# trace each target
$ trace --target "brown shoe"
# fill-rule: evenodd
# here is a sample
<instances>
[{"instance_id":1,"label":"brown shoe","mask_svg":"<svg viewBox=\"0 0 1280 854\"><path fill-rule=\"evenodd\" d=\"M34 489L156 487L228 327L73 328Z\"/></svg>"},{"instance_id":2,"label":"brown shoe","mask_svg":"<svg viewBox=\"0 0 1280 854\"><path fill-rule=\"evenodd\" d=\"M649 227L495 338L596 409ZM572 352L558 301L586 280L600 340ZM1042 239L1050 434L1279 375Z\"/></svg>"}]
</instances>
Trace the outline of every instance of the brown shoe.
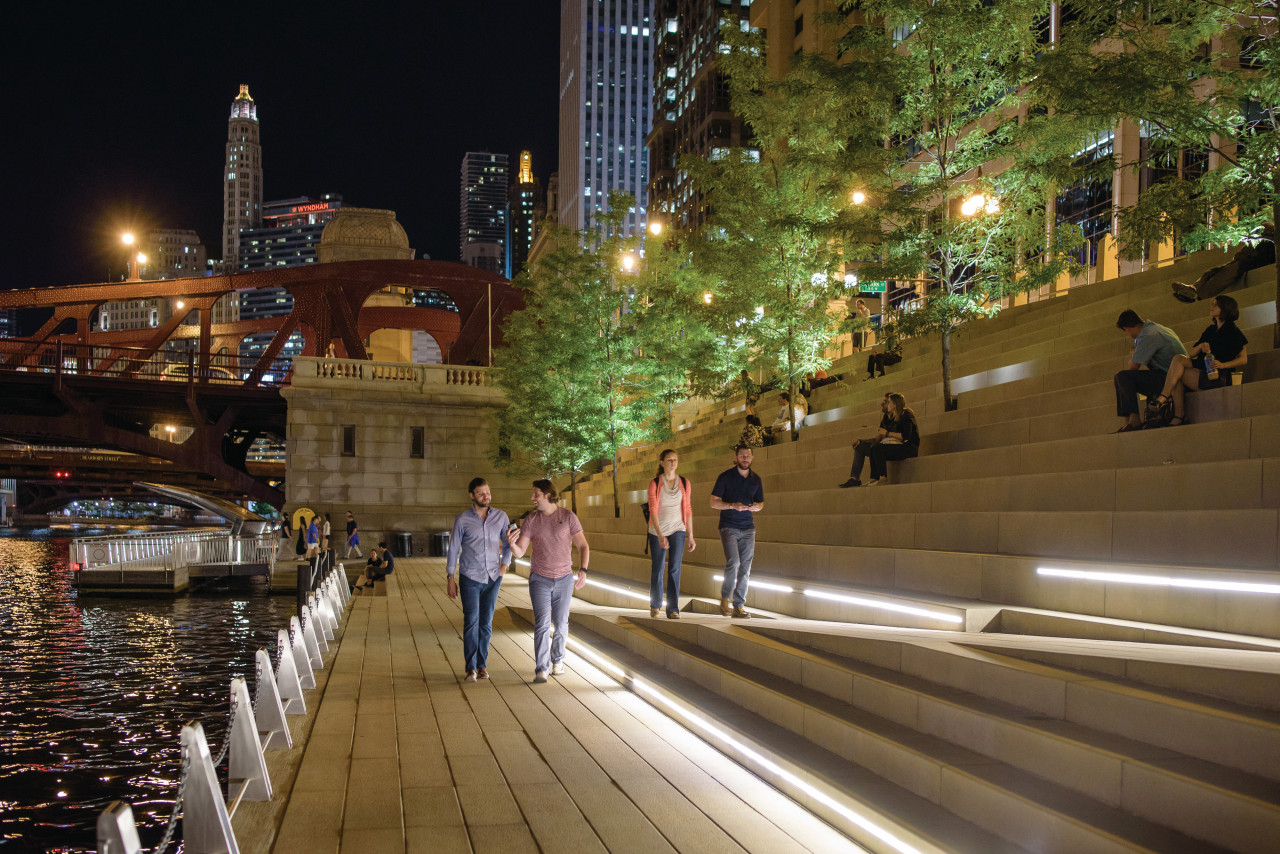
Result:
<instances>
[{"instance_id":1,"label":"brown shoe","mask_svg":"<svg viewBox=\"0 0 1280 854\"><path fill-rule=\"evenodd\" d=\"M732 617L739 619L748 619L752 616L743 608L738 607L733 609Z\"/></svg>"},{"instance_id":2,"label":"brown shoe","mask_svg":"<svg viewBox=\"0 0 1280 854\"><path fill-rule=\"evenodd\" d=\"M651 618L656 618L659 616L660 610L656 608L650 608L650 614Z\"/></svg>"},{"instance_id":3,"label":"brown shoe","mask_svg":"<svg viewBox=\"0 0 1280 854\"><path fill-rule=\"evenodd\" d=\"M666 614L667 618L675 620L680 618L679 612L672 611Z\"/></svg>"},{"instance_id":4,"label":"brown shoe","mask_svg":"<svg viewBox=\"0 0 1280 854\"><path fill-rule=\"evenodd\" d=\"M485 667L478 667L477 674L479 679L485 680L489 679L489 675Z\"/></svg>"},{"instance_id":5,"label":"brown shoe","mask_svg":"<svg viewBox=\"0 0 1280 854\"><path fill-rule=\"evenodd\" d=\"M726 598L721 600L720 607L720 612L723 616L728 617L732 615L733 611L730 600Z\"/></svg>"}]
</instances>

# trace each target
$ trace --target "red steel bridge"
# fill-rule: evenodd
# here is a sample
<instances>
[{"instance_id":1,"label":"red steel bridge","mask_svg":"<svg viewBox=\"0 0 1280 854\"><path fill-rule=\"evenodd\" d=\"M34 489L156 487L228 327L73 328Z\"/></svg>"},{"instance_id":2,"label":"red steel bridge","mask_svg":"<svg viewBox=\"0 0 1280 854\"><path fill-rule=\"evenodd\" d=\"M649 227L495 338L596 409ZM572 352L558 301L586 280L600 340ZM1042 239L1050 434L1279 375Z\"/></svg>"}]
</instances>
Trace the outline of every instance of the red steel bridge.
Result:
<instances>
[{"instance_id":1,"label":"red steel bridge","mask_svg":"<svg viewBox=\"0 0 1280 854\"><path fill-rule=\"evenodd\" d=\"M30 338L0 339L0 440L16 450L0 454L0 477L20 477L19 508L50 508L76 498L120 496L135 479L164 480L234 499L284 504L278 470L253 470L246 457L256 438L284 438L287 406L278 389L289 381L291 364L281 357L285 343L295 331L304 337L303 355L321 355L330 348L345 358L368 359L363 341L380 328L422 330L435 338L447 364L486 364L490 348L501 345L501 320L522 305L520 295L504 278L460 264L434 261L352 261L214 277L37 288L0 292L0 309L51 309L50 315ZM94 332L92 314L105 303L180 298L184 307L157 328ZM293 298L293 309L285 316L213 324L210 311L217 300L233 292L283 287ZM388 289L442 291L459 311L366 303L372 295ZM63 458L44 468L20 451L24 445L97 449L74 461ZM272 335L262 354L242 359L239 345L246 336ZM198 325L182 325L192 310L198 310ZM157 424L175 428L166 435L153 435ZM122 452L127 456L107 461L102 452Z\"/></svg>"}]
</instances>

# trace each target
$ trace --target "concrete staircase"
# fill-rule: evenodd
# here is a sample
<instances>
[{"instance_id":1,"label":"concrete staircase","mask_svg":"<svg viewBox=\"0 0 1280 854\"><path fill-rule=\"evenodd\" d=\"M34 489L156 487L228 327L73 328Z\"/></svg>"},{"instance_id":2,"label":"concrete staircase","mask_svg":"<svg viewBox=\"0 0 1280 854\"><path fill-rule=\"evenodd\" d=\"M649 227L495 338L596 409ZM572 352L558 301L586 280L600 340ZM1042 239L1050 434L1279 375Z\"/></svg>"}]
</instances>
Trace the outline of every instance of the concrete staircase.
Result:
<instances>
[{"instance_id":1,"label":"concrete staircase","mask_svg":"<svg viewBox=\"0 0 1280 854\"><path fill-rule=\"evenodd\" d=\"M614 518L610 470L578 485L578 510L592 547L592 581L580 596L601 607L574 617L601 647L675 697L727 722L743 738L936 851L1275 851L1280 835L1280 355L1271 349L1275 268L1254 271L1236 293L1251 358L1240 386L1188 394L1188 426L1118 435L1111 379L1127 351L1114 319L1125 307L1165 324L1192 342L1207 323L1208 304L1184 305L1168 296L1171 280L1192 280L1221 256L1205 254L1164 269L1073 290L1064 296L1014 308L965 332L952 346L959 409L942 411L937 342L911 342L886 379L862 380L866 357L853 356L830 372L845 380L815 391L811 416L797 440L757 451L755 466L765 486L749 605L760 617L746 624L713 616L723 562L708 494L741 428L741 401L704 408L670 440L693 487L697 550L685 555L680 622L649 619L642 504L660 447L629 448L619 469L621 516ZM886 391L901 391L916 412L924 439L920 458L890 466L889 485L844 490L853 439L873 433ZM765 395L758 408L767 421L776 398ZM872 850L900 850L860 838Z\"/></svg>"}]
</instances>

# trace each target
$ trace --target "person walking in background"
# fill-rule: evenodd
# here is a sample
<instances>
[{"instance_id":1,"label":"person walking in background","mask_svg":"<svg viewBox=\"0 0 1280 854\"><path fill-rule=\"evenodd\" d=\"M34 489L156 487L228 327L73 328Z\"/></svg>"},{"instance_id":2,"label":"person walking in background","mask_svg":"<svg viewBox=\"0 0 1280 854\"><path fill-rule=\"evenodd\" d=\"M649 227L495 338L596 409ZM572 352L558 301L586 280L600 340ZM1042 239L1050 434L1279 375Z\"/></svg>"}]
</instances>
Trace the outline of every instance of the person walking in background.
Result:
<instances>
[{"instance_id":1,"label":"person walking in background","mask_svg":"<svg viewBox=\"0 0 1280 854\"><path fill-rule=\"evenodd\" d=\"M585 585L590 552L581 523L573 512L557 505L557 493L549 480L533 481L531 497L535 512L526 517L523 525L509 534L511 551L516 558L523 557L532 543L534 548L530 561L529 592L534 614L535 683L546 683L548 674L561 675L565 673L564 659L571 599L575 588ZM575 577L572 568L572 550L575 546L578 551L580 567ZM554 639L550 635L554 624Z\"/></svg>"},{"instance_id":2,"label":"person walking in background","mask_svg":"<svg viewBox=\"0 0 1280 854\"><path fill-rule=\"evenodd\" d=\"M347 546L346 553L347 558L352 557L353 550L357 558L363 556L360 549L360 543L358 527L357 523L352 513L349 510L346 514L346 542Z\"/></svg>"},{"instance_id":3,"label":"person walking in background","mask_svg":"<svg viewBox=\"0 0 1280 854\"><path fill-rule=\"evenodd\" d=\"M489 678L486 666L494 612L502 578L510 566L512 554L508 538L509 518L503 510L491 507L491 490L484 478L475 477L467 487L472 506L457 516L452 529L446 567L448 597L455 600L461 594L464 618L463 631L464 665L468 682Z\"/></svg>"},{"instance_id":4,"label":"person walking in background","mask_svg":"<svg viewBox=\"0 0 1280 854\"><path fill-rule=\"evenodd\" d=\"M750 615L745 608L745 600L754 553L755 533L753 514L763 509L764 496L761 478L750 469L754 454L750 447L739 445L735 450L735 466L719 475L712 490L710 505L712 509L720 511L719 530L726 561L721 593L721 615L747 619Z\"/></svg>"},{"instance_id":5,"label":"person walking in background","mask_svg":"<svg viewBox=\"0 0 1280 854\"><path fill-rule=\"evenodd\" d=\"M1126 421L1116 432L1123 433L1142 429L1137 399L1139 392L1150 399L1156 397L1164 387L1169 369L1175 356L1187 354L1178 337L1173 331L1151 320L1143 321L1135 311L1128 309L1120 314L1116 325L1132 342L1132 352L1124 368L1114 376L1117 405L1117 414Z\"/></svg>"},{"instance_id":6,"label":"person walking in background","mask_svg":"<svg viewBox=\"0 0 1280 854\"><path fill-rule=\"evenodd\" d=\"M307 549L306 556L308 559L319 555L319 529L316 519L318 518L313 516L308 523L306 531L306 539Z\"/></svg>"},{"instance_id":7,"label":"person walking in background","mask_svg":"<svg viewBox=\"0 0 1280 854\"><path fill-rule=\"evenodd\" d=\"M331 517L329 513L325 513L321 534L321 550L325 551L329 550L331 533Z\"/></svg>"},{"instance_id":8,"label":"person walking in background","mask_svg":"<svg viewBox=\"0 0 1280 854\"><path fill-rule=\"evenodd\" d=\"M686 478L677 475L678 455L674 449L666 449L661 452L657 474L648 486L649 523L648 528L649 545L652 558L651 573L651 617L657 617L663 605L663 569L666 562L665 608L667 619L679 619L679 604L678 600L683 553L686 541L691 552L697 548L692 532L691 487Z\"/></svg>"},{"instance_id":9,"label":"person walking in background","mask_svg":"<svg viewBox=\"0 0 1280 854\"><path fill-rule=\"evenodd\" d=\"M912 410L906 407L904 395L894 392L885 396L890 406L887 412L888 420L884 434L877 443L868 450L870 461L870 479L868 485L887 483L887 462L905 459L917 456L920 444L920 435L916 418Z\"/></svg>"}]
</instances>

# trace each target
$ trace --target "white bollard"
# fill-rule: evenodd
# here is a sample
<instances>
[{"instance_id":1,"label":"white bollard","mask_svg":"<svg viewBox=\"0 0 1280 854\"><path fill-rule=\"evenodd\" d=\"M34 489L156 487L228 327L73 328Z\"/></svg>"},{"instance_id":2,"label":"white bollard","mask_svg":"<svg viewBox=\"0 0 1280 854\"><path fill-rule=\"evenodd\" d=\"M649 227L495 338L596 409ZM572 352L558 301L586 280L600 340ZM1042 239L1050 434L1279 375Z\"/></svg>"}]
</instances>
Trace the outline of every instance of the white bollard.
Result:
<instances>
[{"instance_id":1,"label":"white bollard","mask_svg":"<svg viewBox=\"0 0 1280 854\"><path fill-rule=\"evenodd\" d=\"M259 648L255 654L256 669L259 676L255 689L258 694L258 707L255 714L262 732L267 733L267 738L263 745L263 749L288 749L292 747L292 741L285 715L285 711L267 650Z\"/></svg>"},{"instance_id":2,"label":"white bollard","mask_svg":"<svg viewBox=\"0 0 1280 854\"><path fill-rule=\"evenodd\" d=\"M251 698L244 678L236 677L231 680L230 689L235 710L230 733L228 776L228 790L235 786L242 787L242 798L252 801L269 801L272 796L272 788L263 753Z\"/></svg>"},{"instance_id":3,"label":"white bollard","mask_svg":"<svg viewBox=\"0 0 1280 854\"><path fill-rule=\"evenodd\" d=\"M116 800L100 813L97 822L97 854L143 854L132 810L129 805Z\"/></svg>"},{"instance_id":4,"label":"white bollard","mask_svg":"<svg viewBox=\"0 0 1280 854\"><path fill-rule=\"evenodd\" d=\"M312 629L315 635L318 649L322 654L328 651L328 646L325 634L325 623L318 613L318 599L314 593L309 593L307 602L308 616L304 627ZM322 663L317 667L323 667Z\"/></svg>"},{"instance_id":5,"label":"white bollard","mask_svg":"<svg viewBox=\"0 0 1280 854\"><path fill-rule=\"evenodd\" d=\"M317 597L317 607L327 641L332 641L335 637L335 631L337 627L337 621L333 609L333 604L329 594L330 584L319 591Z\"/></svg>"},{"instance_id":6,"label":"white bollard","mask_svg":"<svg viewBox=\"0 0 1280 854\"><path fill-rule=\"evenodd\" d=\"M279 695L284 705L286 714L306 714L306 706L296 658L287 631L278 630L278 653L275 680Z\"/></svg>"},{"instance_id":7,"label":"white bollard","mask_svg":"<svg viewBox=\"0 0 1280 854\"><path fill-rule=\"evenodd\" d=\"M316 685L313 669L311 663L312 658L309 647L305 640L304 630L298 617L294 616L290 618L290 642L299 679L302 687L307 690L314 689Z\"/></svg>"},{"instance_id":8,"label":"white bollard","mask_svg":"<svg viewBox=\"0 0 1280 854\"><path fill-rule=\"evenodd\" d=\"M188 854L240 854L202 726L198 722L182 727L181 742L189 761L188 775L185 782L183 802L183 837L184 851Z\"/></svg>"},{"instance_id":9,"label":"white bollard","mask_svg":"<svg viewBox=\"0 0 1280 854\"><path fill-rule=\"evenodd\" d=\"M303 606L302 637L313 670L323 669L323 661L320 650L318 638L315 632L314 619L309 606Z\"/></svg>"}]
</instances>

